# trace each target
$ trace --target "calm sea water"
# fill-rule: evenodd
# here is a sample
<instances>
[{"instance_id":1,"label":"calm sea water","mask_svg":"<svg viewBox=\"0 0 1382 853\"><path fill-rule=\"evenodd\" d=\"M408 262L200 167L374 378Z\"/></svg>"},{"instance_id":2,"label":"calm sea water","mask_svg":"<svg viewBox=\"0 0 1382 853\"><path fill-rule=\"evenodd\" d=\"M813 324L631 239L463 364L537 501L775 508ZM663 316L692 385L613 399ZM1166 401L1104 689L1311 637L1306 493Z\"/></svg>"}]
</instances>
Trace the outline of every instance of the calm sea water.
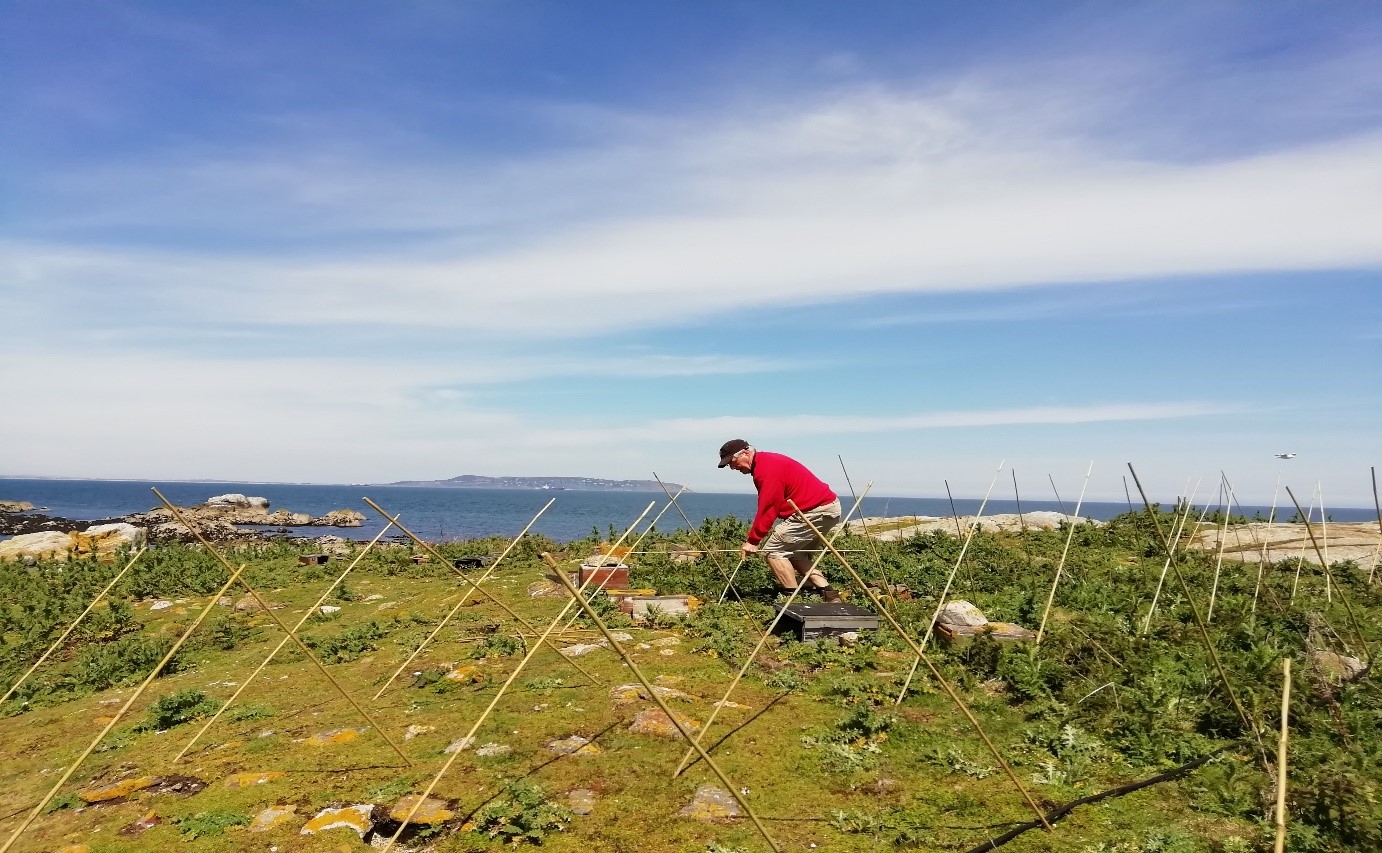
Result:
<instances>
[{"instance_id":1,"label":"calm sea water","mask_svg":"<svg viewBox=\"0 0 1382 853\"><path fill-rule=\"evenodd\" d=\"M111 518L148 510L160 505L150 487L156 487L177 505L193 505L219 494L237 493L268 498L272 507L319 515L342 508L356 508L368 517L360 528L290 528L296 536L319 536L327 533L367 541L385 525L381 517L361 500L367 496L392 513L401 515L400 521L426 540L445 541L494 535L514 537L550 498L555 500L533 529L561 543L589 535L591 528L623 530L652 502L658 503L646 519L650 519L665 507L667 497L659 493L436 488L342 485L24 479L0 479L0 499L27 500L50 515L80 520ZM753 494L686 493L676 501L693 524L699 525L705 518L732 515L748 520L755 507ZM952 511L946 498L867 497L861 514L944 516ZM1126 503L1085 503L1081 515L1104 520L1129 509ZM1374 518L1370 509L1329 509L1332 519L1366 521ZM1062 510L1056 501L1022 500L1022 511ZM657 528L667 530L686 526L675 508L663 515ZM990 500L985 514L1016 512L1016 503L1010 500ZM979 499L955 499L961 515L978 511ZM1266 518L1268 508L1246 507L1248 515L1259 509ZM847 510L854 503L846 494L842 500ZM1073 502L1066 502L1065 511L1073 510Z\"/></svg>"}]
</instances>

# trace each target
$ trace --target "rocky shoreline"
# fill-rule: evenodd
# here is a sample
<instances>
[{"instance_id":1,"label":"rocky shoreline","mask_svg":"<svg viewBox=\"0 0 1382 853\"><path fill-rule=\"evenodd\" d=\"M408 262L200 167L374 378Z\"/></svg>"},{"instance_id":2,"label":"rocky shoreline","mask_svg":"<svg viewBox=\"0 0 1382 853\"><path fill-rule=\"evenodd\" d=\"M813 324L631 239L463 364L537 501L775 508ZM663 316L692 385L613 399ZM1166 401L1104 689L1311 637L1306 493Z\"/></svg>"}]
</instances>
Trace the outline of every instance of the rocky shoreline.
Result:
<instances>
[{"instance_id":1,"label":"rocky shoreline","mask_svg":"<svg viewBox=\"0 0 1382 853\"><path fill-rule=\"evenodd\" d=\"M14 537L0 543L0 559L52 558L59 554L104 554L122 547L136 547L150 541L196 541L193 534L166 506L110 519L76 520L35 512L33 504L26 501L0 500L0 536ZM334 510L318 517L283 509L271 511L268 499L235 494L212 496L204 503L188 507L178 507L178 511L208 540L221 542L263 538L273 535L270 531L244 529L241 525L271 526L278 528L303 527L360 527L365 519L364 514L352 509Z\"/></svg>"}]
</instances>

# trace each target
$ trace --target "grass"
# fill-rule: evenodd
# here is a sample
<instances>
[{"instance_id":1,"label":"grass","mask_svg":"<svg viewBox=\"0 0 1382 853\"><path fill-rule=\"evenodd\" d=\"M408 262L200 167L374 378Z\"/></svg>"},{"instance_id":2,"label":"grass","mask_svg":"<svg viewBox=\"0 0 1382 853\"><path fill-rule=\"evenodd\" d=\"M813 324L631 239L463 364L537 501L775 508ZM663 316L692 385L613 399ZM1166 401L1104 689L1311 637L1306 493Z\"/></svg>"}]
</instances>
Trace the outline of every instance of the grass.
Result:
<instances>
[{"instance_id":1,"label":"grass","mask_svg":"<svg viewBox=\"0 0 1382 853\"><path fill-rule=\"evenodd\" d=\"M491 603L465 607L377 703L367 700L462 594L447 566L413 565L402 548L369 555L351 577L341 612L303 629L331 672L415 763L408 768L298 650L286 648L180 764L171 761L199 726L179 725L224 703L282 637L266 614L221 614L152 687L60 793L68 807L42 815L12 850L51 850L80 839L94 851L235 850L275 844L297 850L366 849L346 830L299 838L301 821L327 806L372 801L383 811L428 782L522 656L516 625ZM1009 851L1233 851L1269 849L1269 779L1208 664L1182 594L1168 585L1149 636L1137 636L1162 561L1145 522L1127 517L1104 528L1079 527L1046 641L1039 650L983 640L933 655L1036 798L1053 805L1138 779L1230 743L1239 746L1186 779L1076 810L1051 833L1030 832L1002 848ZM772 641L733 697L708 735L716 758L785 848L967 850L1033 816L973 730L929 678L919 676L902 705L891 704L912 661L904 643L885 630L850 647ZM593 686L560 656L541 650L478 732L475 745L503 743L510 751L487 758L465 750L433 794L453 804L458 819L424 840L434 850L497 850L532 833L548 850L743 851L767 849L748 821L707 825L676 814L713 775L700 763L673 779L684 744L631 733L627 724L647 703L615 705L608 690L634 680L618 658L600 649L577 659L602 682ZM198 550L171 545L145 557L164 572L133 577L106 627L79 640L40 672L34 690L0 708L0 780L14 809L37 802L133 688L146 655L118 655L93 681L84 662L132 643L169 643L220 584L220 569ZM1373 682L1331 686L1302 664L1293 734L1292 850L1338 851L1376 848L1382 839L1379 786L1381 703ZM1283 654L1303 662L1306 638L1347 647L1340 603L1326 604L1319 576L1307 571L1296 610L1283 606L1294 571L1270 572L1256 614L1251 609L1256 566L1225 572L1212 631L1241 698L1258 719L1271 720ZM708 604L691 620L650 628L620 624L644 673L697 698L674 707L704 722L772 613L766 604ZM981 533L972 545L954 590L996 619L1035 626L1066 531L1030 531L1028 535ZM101 583L101 567L81 565L66 573L42 566L28 574L0 567L34 616L6 609L0 679L9 685ZM878 547L888 576L919 594L897 608L900 621L919 636L960 545L941 531ZM297 565L295 545L272 542L232 555L289 625L306 612L340 568ZM537 542L524 545L485 586L535 625L545 626L563 601L528 597L527 586L543 576ZM633 582L716 601L723 579L708 560L686 566L654 553L634 564ZM195 776L209 784L196 795L156 789L115 804L78 808L74 792L142 774ZM1361 574L1341 567L1337 576L1375 643L1382 605ZM296 805L298 820L260 836L244 825L275 803ZM746 595L770 601L774 585L761 564L749 564L736 585ZM544 744L574 734L595 740L600 754L558 756ZM566 818L564 793L579 787L598 792L593 814ZM1214 566L1192 552L1183 567L1196 590ZM136 837L116 832L153 809L164 822ZM313 746L311 736L348 728L365 730L348 743ZM743 525L724 519L706 526L717 544L729 544ZM233 773L285 773L259 786L229 787ZM500 550L483 541L446 547L447 555ZM438 676L458 666L475 667L475 677L457 683ZM871 554L859 554L861 575L878 576ZM837 586L846 586L842 568L826 566ZM169 609L149 610L155 597L175 602ZM570 554L587 553L593 541L572 544ZM0 823L6 839L19 817Z\"/></svg>"}]
</instances>

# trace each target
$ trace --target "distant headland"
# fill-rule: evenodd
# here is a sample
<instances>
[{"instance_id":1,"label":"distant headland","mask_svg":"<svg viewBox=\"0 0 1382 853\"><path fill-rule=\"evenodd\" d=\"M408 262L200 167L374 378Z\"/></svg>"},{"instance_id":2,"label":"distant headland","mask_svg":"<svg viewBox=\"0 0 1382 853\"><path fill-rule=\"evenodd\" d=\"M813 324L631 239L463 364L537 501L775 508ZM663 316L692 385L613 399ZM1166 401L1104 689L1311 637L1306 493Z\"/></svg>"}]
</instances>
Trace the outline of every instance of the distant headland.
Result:
<instances>
[{"instance_id":1,"label":"distant headland","mask_svg":"<svg viewBox=\"0 0 1382 853\"><path fill-rule=\"evenodd\" d=\"M613 480L590 477L526 477L508 476L494 477L466 474L442 480L418 481L414 480L375 484L386 486L414 487L470 488L594 491L649 492L661 492L664 486L669 490L675 492L683 488L682 484L665 482L661 485L655 480Z\"/></svg>"}]
</instances>

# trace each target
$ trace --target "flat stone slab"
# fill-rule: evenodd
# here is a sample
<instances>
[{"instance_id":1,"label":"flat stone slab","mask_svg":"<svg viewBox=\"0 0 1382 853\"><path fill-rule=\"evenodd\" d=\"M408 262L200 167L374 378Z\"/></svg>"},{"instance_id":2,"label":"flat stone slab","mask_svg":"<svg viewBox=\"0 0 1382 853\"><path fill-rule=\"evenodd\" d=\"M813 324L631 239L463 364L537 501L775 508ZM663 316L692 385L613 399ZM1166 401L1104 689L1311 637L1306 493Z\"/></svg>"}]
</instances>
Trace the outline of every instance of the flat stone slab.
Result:
<instances>
[{"instance_id":1,"label":"flat stone slab","mask_svg":"<svg viewBox=\"0 0 1382 853\"><path fill-rule=\"evenodd\" d=\"M566 738L549 741L545 746L548 750L562 754L593 755L598 754L602 751L599 746L588 739L578 735L572 735Z\"/></svg>"},{"instance_id":2,"label":"flat stone slab","mask_svg":"<svg viewBox=\"0 0 1382 853\"><path fill-rule=\"evenodd\" d=\"M313 835L333 829L348 829L357 833L362 839L373 826L373 813L375 808L374 804L358 804L337 808L325 808L306 823L300 831L299 835Z\"/></svg>"},{"instance_id":3,"label":"flat stone slab","mask_svg":"<svg viewBox=\"0 0 1382 853\"><path fill-rule=\"evenodd\" d=\"M266 832L284 825L296 817L297 804L285 804L272 806L265 809L258 814L249 826L248 831L253 832Z\"/></svg>"},{"instance_id":4,"label":"flat stone slab","mask_svg":"<svg viewBox=\"0 0 1382 853\"><path fill-rule=\"evenodd\" d=\"M476 738L472 737L463 737L456 740L449 744L444 750L444 754L451 754L468 749L474 744Z\"/></svg>"},{"instance_id":5,"label":"flat stone slab","mask_svg":"<svg viewBox=\"0 0 1382 853\"><path fill-rule=\"evenodd\" d=\"M629 728L631 732L669 738L678 738L682 737L681 733L668 715L659 708L654 707L646 709L638 714ZM686 716L673 711L678 722L690 732L696 732L702 724Z\"/></svg>"},{"instance_id":6,"label":"flat stone slab","mask_svg":"<svg viewBox=\"0 0 1382 853\"><path fill-rule=\"evenodd\" d=\"M690 804L679 810L678 815L706 822L711 822L741 817L742 812L738 803L731 793L713 784L704 784L697 789Z\"/></svg>"},{"instance_id":7,"label":"flat stone slab","mask_svg":"<svg viewBox=\"0 0 1382 853\"><path fill-rule=\"evenodd\" d=\"M607 643L601 642L602 643L579 644L564 647L560 649L560 653L568 657L575 657L580 656L604 647Z\"/></svg>"},{"instance_id":8,"label":"flat stone slab","mask_svg":"<svg viewBox=\"0 0 1382 853\"><path fill-rule=\"evenodd\" d=\"M432 797L423 798L417 794L410 794L402 798L389 812L390 818L396 821L408 820L409 824L430 825L442 823L453 818L455 814L446 801Z\"/></svg>"},{"instance_id":9,"label":"flat stone slab","mask_svg":"<svg viewBox=\"0 0 1382 853\"><path fill-rule=\"evenodd\" d=\"M310 746L322 747L349 743L357 739L368 728L345 728L314 734L305 741Z\"/></svg>"},{"instance_id":10,"label":"flat stone slab","mask_svg":"<svg viewBox=\"0 0 1382 853\"><path fill-rule=\"evenodd\" d=\"M475 755L482 757L494 757L506 754L511 751L511 747L505 744L493 743L488 743L476 749Z\"/></svg>"},{"instance_id":11,"label":"flat stone slab","mask_svg":"<svg viewBox=\"0 0 1382 853\"><path fill-rule=\"evenodd\" d=\"M611 699L615 705L625 705L634 704L639 701L651 699L641 684L620 684L612 688L609 693ZM672 700L686 702L695 702L697 697L674 688L654 685L653 690L656 694L665 700Z\"/></svg>"},{"instance_id":12,"label":"flat stone slab","mask_svg":"<svg viewBox=\"0 0 1382 853\"><path fill-rule=\"evenodd\" d=\"M154 776L143 776L128 779L108 785L81 791L78 795L84 802L89 803L108 802L121 799L139 791L147 789L159 784L161 780Z\"/></svg>"}]
</instances>

